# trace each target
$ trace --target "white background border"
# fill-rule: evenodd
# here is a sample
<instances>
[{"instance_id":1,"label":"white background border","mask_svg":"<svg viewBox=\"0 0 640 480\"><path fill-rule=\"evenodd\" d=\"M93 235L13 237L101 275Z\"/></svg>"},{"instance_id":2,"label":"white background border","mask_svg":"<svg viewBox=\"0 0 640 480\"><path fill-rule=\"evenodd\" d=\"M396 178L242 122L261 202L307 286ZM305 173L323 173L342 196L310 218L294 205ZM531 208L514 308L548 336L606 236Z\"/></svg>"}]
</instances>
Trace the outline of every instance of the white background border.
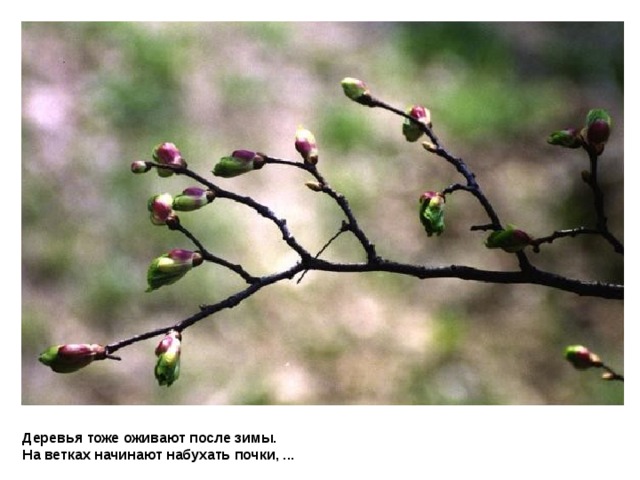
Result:
<instances>
[{"instance_id":1,"label":"white background border","mask_svg":"<svg viewBox=\"0 0 640 480\"><path fill-rule=\"evenodd\" d=\"M636 357L633 347L638 336L635 294L627 295L625 322L625 406L611 407L274 407L38 407L21 405L20 319L21 315L20 214L18 208L21 148L20 115L21 21L44 20L360 20L511 20L534 21L558 20L625 21L625 84L638 85L636 72L638 24L630 10L634 3L613 1L461 2L405 1L379 7L371 2L292 2L285 6L272 2L223 2L205 8L206 2L181 1L175 2L90 2L45 2L26 1L5 5L2 22L2 104L4 215L0 266L4 309L0 359L2 367L2 419L0 455L4 472L19 472L21 477L55 479L81 475L95 480L143 474L149 476L202 473L209 478L245 478L252 474L267 478L383 478L463 478L470 475L490 479L629 478L638 471L635 421L638 401L633 373ZM276 445L219 445L219 450L275 450L278 456L295 458L290 461L226 461L125 461L22 461L22 450L41 448L22 446L24 433L47 434L125 434L274 434ZM48 445L51 450L115 450L138 449L153 450L216 449L217 445L120 445L111 448L107 445ZM626 177L635 180L638 161L634 133L626 144ZM626 285L635 291L636 253L627 244ZM626 97L628 131L634 132L636 95L631 90ZM636 199L626 194L626 212L635 212ZM632 218L626 229L634 228Z\"/></svg>"}]
</instances>

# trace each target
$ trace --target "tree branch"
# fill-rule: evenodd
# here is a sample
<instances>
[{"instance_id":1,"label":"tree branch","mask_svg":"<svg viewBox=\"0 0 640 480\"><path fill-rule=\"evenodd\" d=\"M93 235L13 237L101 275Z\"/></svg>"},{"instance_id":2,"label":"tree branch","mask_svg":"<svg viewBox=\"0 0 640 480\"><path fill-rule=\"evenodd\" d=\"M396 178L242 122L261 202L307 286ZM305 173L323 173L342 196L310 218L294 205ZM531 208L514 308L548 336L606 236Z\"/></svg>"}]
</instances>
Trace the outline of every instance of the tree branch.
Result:
<instances>
[{"instance_id":1,"label":"tree branch","mask_svg":"<svg viewBox=\"0 0 640 480\"><path fill-rule=\"evenodd\" d=\"M523 249L529 245L537 253L542 243L551 243L560 238L589 234L603 236L618 254L623 254L623 244L609 231L604 208L604 195L598 183L598 156L602 153L583 141L582 145L589 154L591 170L583 177L593 191L596 220L596 228L580 227L555 231L550 235L532 240L526 233L518 231L525 244L486 244L491 248L501 248L517 257L519 270L507 271L485 270L463 265L429 266L405 263L380 257L373 242L360 225L346 197L332 188L317 167L317 147L312 134L306 130L295 145L305 161L298 162L243 150L225 158L231 176L273 165L304 170L316 181L307 184L313 190L326 195L334 201L344 216L340 229L324 245L316 255L312 255L307 248L298 242L289 228L285 219L279 217L267 206L251 198L222 188L189 169L174 144L165 144L164 155L174 155L176 162L135 162L135 173L143 173L152 168L168 170L195 180L215 194L215 199L224 199L244 205L275 225L287 246L298 254L299 260L289 268L260 277L253 276L241 265L233 263L210 252L201 241L174 216L165 221L169 228L182 234L197 247L199 256L190 251L179 251L173 259L163 255L155 265L160 273L158 283L153 285L154 289L175 282L191 268L205 261L225 267L241 277L249 286L216 303L201 306L198 312L176 323L109 344L104 349L104 358L114 358L113 353L132 344L171 332L171 337L160 354L166 353L172 342L179 342L182 331L225 309L232 309L264 288L285 280L290 280L300 273L298 284L309 271L342 273L347 272L383 272L423 279L448 278L498 284L524 284L537 285L585 296L622 300L624 296L624 285L570 278L559 274L541 270L532 265ZM448 162L466 181L452 184L427 199L430 209L435 197L432 215L442 215L443 195L452 195L459 191L469 192L478 202L488 217L489 223L471 226L471 230L491 231L510 234L513 230L505 231L494 207L481 188L474 173L463 159L453 155L443 147L428 122L422 122L402 111L367 94L360 97L348 96L359 103L374 108L382 108L411 122L431 141L424 144L425 149ZM365 262L332 262L319 257L338 237L349 231L359 242L365 257ZM602 364L610 380L623 380L622 376ZM426 230L430 237L434 232L439 235L444 227L442 222L440 228ZM427 229L432 225L421 217ZM90 346L81 351L93 351ZM197 255L198 263L192 262Z\"/></svg>"}]
</instances>

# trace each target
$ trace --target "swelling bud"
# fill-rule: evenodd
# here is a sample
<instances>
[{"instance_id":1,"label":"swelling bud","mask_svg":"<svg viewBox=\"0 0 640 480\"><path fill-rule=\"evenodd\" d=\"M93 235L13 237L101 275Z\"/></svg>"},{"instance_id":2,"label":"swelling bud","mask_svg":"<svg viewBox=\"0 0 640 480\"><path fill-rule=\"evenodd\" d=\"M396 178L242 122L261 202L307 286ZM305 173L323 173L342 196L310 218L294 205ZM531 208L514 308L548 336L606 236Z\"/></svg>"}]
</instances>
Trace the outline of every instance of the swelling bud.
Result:
<instances>
[{"instance_id":1,"label":"swelling bud","mask_svg":"<svg viewBox=\"0 0 640 480\"><path fill-rule=\"evenodd\" d=\"M150 213L150 219L153 225L165 225L167 221L176 218L172 205L174 200L171 194L165 193L155 195L150 198L147 203L147 207Z\"/></svg>"},{"instance_id":2,"label":"swelling bud","mask_svg":"<svg viewBox=\"0 0 640 480\"><path fill-rule=\"evenodd\" d=\"M182 193L174 197L172 203L172 208L177 211L191 211L196 210L212 202L215 197L215 193L213 191L204 189L199 187L190 187L185 189Z\"/></svg>"},{"instance_id":3,"label":"swelling bud","mask_svg":"<svg viewBox=\"0 0 640 480\"><path fill-rule=\"evenodd\" d=\"M146 161L140 160L139 160L137 161L132 162L131 167L130 166L131 170L134 174L142 174L147 172L151 169L151 165L149 165Z\"/></svg>"},{"instance_id":4,"label":"swelling bud","mask_svg":"<svg viewBox=\"0 0 640 480\"><path fill-rule=\"evenodd\" d=\"M212 172L216 176L227 178L231 178L263 167L265 160L261 154L247 150L235 150L230 156L222 157L215 166Z\"/></svg>"},{"instance_id":5,"label":"swelling bud","mask_svg":"<svg viewBox=\"0 0 640 480\"><path fill-rule=\"evenodd\" d=\"M440 192L428 191L423 193L419 199L419 216L422 224L429 237L434 234L441 235L445 228L444 217L445 196Z\"/></svg>"},{"instance_id":6,"label":"swelling bud","mask_svg":"<svg viewBox=\"0 0 640 480\"><path fill-rule=\"evenodd\" d=\"M154 370L154 375L160 386L170 386L178 379L180 371L181 335L179 331L171 330L160 342L155 349L155 353L158 358Z\"/></svg>"},{"instance_id":7,"label":"swelling bud","mask_svg":"<svg viewBox=\"0 0 640 480\"><path fill-rule=\"evenodd\" d=\"M164 165L176 168L184 168L188 165L182 156L180 151L175 144L169 142L165 142L156 146L153 151L152 154L153 159L160 165ZM166 168L157 168L158 175L162 177L168 177L174 174L173 169Z\"/></svg>"},{"instance_id":8,"label":"swelling bud","mask_svg":"<svg viewBox=\"0 0 640 480\"><path fill-rule=\"evenodd\" d=\"M588 144L593 147L598 156L604 151L605 145L609 138L611 129L611 118L607 111L603 109L591 109L587 115L584 135Z\"/></svg>"},{"instance_id":9,"label":"swelling bud","mask_svg":"<svg viewBox=\"0 0 640 480\"><path fill-rule=\"evenodd\" d=\"M420 123L428 127L431 127L431 118L430 111L424 107L419 105L414 105L406 110L405 113L413 118ZM419 125L407 118L405 118L402 127L402 132L405 138L409 142L416 142L424 133Z\"/></svg>"},{"instance_id":10,"label":"swelling bud","mask_svg":"<svg viewBox=\"0 0 640 480\"><path fill-rule=\"evenodd\" d=\"M312 132L302 127L298 127L296 132L294 145L296 150L300 153L305 163L313 165L317 164L318 160L318 150L315 137Z\"/></svg>"},{"instance_id":11,"label":"swelling bud","mask_svg":"<svg viewBox=\"0 0 640 480\"><path fill-rule=\"evenodd\" d=\"M361 80L351 77L346 77L341 81L341 85L346 96L356 102L365 105L370 105L372 98L368 86Z\"/></svg>"},{"instance_id":12,"label":"swelling bud","mask_svg":"<svg viewBox=\"0 0 640 480\"><path fill-rule=\"evenodd\" d=\"M576 129L572 128L568 128L563 130L551 133L547 139L547 143L551 145L561 146L562 147L575 149L580 147L584 144L580 133Z\"/></svg>"},{"instance_id":13,"label":"swelling bud","mask_svg":"<svg viewBox=\"0 0 640 480\"><path fill-rule=\"evenodd\" d=\"M101 360L107 357L106 350L103 346L96 344L67 344L52 346L42 352L38 358L41 363L50 367L54 372L61 373L69 373L74 372L88 365L95 360Z\"/></svg>"},{"instance_id":14,"label":"swelling bud","mask_svg":"<svg viewBox=\"0 0 640 480\"><path fill-rule=\"evenodd\" d=\"M485 242L485 246L490 249L494 249L499 248L507 252L512 253L518 252L522 250L527 246L530 245L533 239L525 232L509 224L506 229L495 231L491 233Z\"/></svg>"},{"instance_id":15,"label":"swelling bud","mask_svg":"<svg viewBox=\"0 0 640 480\"><path fill-rule=\"evenodd\" d=\"M179 280L194 267L199 265L204 261L200 253L182 249L174 249L156 258L151 263L147 272L147 281L148 285L147 292L155 290L163 286L173 284Z\"/></svg>"}]
</instances>

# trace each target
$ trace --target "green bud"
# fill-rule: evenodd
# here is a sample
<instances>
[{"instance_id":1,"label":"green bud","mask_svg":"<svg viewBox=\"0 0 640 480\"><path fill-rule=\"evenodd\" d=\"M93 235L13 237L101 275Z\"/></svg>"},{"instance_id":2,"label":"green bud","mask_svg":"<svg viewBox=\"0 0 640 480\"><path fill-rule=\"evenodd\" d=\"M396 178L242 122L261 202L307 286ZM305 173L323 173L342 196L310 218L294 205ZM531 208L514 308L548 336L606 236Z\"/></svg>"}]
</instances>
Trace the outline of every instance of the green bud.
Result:
<instances>
[{"instance_id":1,"label":"green bud","mask_svg":"<svg viewBox=\"0 0 640 480\"><path fill-rule=\"evenodd\" d=\"M182 194L178 195L173 199L172 206L173 209L179 211L191 211L196 210L204 206L213 201L215 194L213 191L204 189L199 187L189 187L182 192Z\"/></svg>"},{"instance_id":2,"label":"green bud","mask_svg":"<svg viewBox=\"0 0 640 480\"><path fill-rule=\"evenodd\" d=\"M220 177L227 178L238 176L263 167L265 159L261 154L246 150L236 150L230 156L222 157L213 169L213 174Z\"/></svg>"},{"instance_id":3,"label":"green bud","mask_svg":"<svg viewBox=\"0 0 640 480\"><path fill-rule=\"evenodd\" d=\"M318 150L315 136L308 130L300 126L299 126L296 132L295 139L295 149L299 152L306 163L313 165L317 164L318 160Z\"/></svg>"},{"instance_id":4,"label":"green bud","mask_svg":"<svg viewBox=\"0 0 640 480\"><path fill-rule=\"evenodd\" d=\"M485 246L490 249L499 248L510 253L514 253L522 250L531 243L532 239L526 232L518 229L511 225L507 225L507 229L495 231L491 233L485 242Z\"/></svg>"},{"instance_id":5,"label":"green bud","mask_svg":"<svg viewBox=\"0 0 640 480\"><path fill-rule=\"evenodd\" d=\"M42 352L39 357L39 361L45 365L49 366L54 372L61 373L69 373L74 372L88 365L95 360L100 360L106 358L106 351L104 347L97 344L66 344L53 346Z\"/></svg>"},{"instance_id":6,"label":"green bud","mask_svg":"<svg viewBox=\"0 0 640 480\"><path fill-rule=\"evenodd\" d=\"M370 103L371 99L371 95L369 90L366 84L362 81L358 79L350 77L346 77L341 81L341 85L346 96L352 100L359 103L366 105Z\"/></svg>"},{"instance_id":7,"label":"green bud","mask_svg":"<svg viewBox=\"0 0 640 480\"><path fill-rule=\"evenodd\" d=\"M577 369L582 370L594 367L601 367L602 363L599 356L589 351L585 346L578 345L567 346L564 353L565 358Z\"/></svg>"},{"instance_id":8,"label":"green bud","mask_svg":"<svg viewBox=\"0 0 640 480\"><path fill-rule=\"evenodd\" d=\"M180 371L181 338L181 334L175 330L171 330L160 342L155 349L155 353L158 358L154 370L154 375L160 386L170 386L178 379Z\"/></svg>"},{"instance_id":9,"label":"green bud","mask_svg":"<svg viewBox=\"0 0 640 480\"><path fill-rule=\"evenodd\" d=\"M423 225L428 236L432 236L434 233L439 236L443 232L445 227L444 218L444 213L445 197L440 192L428 191L423 193L419 199L419 212L420 220Z\"/></svg>"},{"instance_id":10,"label":"green bud","mask_svg":"<svg viewBox=\"0 0 640 480\"><path fill-rule=\"evenodd\" d=\"M180 249L174 249L153 260L148 269L147 274L148 292L155 290L163 286L172 284L176 282L180 279L194 267L200 265L203 260L201 253Z\"/></svg>"},{"instance_id":11,"label":"green bud","mask_svg":"<svg viewBox=\"0 0 640 480\"><path fill-rule=\"evenodd\" d=\"M415 142L424 134L420 127L410 120L405 117L402 127L402 132L408 142ZM422 106L418 105L414 105L406 110L405 113L410 116L429 127L431 126L430 111Z\"/></svg>"},{"instance_id":12,"label":"green bud","mask_svg":"<svg viewBox=\"0 0 640 480\"><path fill-rule=\"evenodd\" d=\"M572 128L568 128L563 130L551 133L547 139L547 143L568 148L573 148L573 149L581 147L583 145L583 141L581 135L576 129Z\"/></svg>"}]
</instances>

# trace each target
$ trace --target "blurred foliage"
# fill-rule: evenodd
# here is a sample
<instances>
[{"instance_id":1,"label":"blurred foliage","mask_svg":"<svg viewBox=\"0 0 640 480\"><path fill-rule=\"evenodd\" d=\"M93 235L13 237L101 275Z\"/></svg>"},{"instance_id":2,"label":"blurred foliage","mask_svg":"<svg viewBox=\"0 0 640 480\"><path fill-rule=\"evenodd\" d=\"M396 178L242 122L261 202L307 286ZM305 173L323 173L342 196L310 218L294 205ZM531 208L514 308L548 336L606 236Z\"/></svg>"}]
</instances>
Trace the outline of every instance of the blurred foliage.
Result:
<instances>
[{"instance_id":1,"label":"blurred foliage","mask_svg":"<svg viewBox=\"0 0 640 480\"><path fill-rule=\"evenodd\" d=\"M323 123L320 127L319 136L326 142L330 144L336 149L346 154L355 149L362 146L362 139L371 137L372 133L368 125L356 111L334 108L329 109L322 115Z\"/></svg>"},{"instance_id":2,"label":"blurred foliage","mask_svg":"<svg viewBox=\"0 0 640 480\"><path fill-rule=\"evenodd\" d=\"M22 329L22 402L28 404L623 404L623 385L601 382L595 372L576 372L561 358L565 344L583 343L623 372L623 303L591 299L532 286L489 285L451 280L422 281L385 274L356 275L310 272L301 283L287 282L267 288L234 309L222 312L184 332L181 379L168 389L158 387L153 376L155 339L122 350L123 362L102 361L72 375L55 375L37 362L37 355L50 345L66 342L107 343L175 322L243 288L241 280L220 267L204 264L172 287L144 294L147 263L172 248L193 248L188 239L149 222L146 201L157 192L177 193L193 183L183 178L161 179L153 172L137 177L128 172L132 160L149 159L156 143L175 141L192 168L207 177L216 160L238 148L259 150L278 157L297 159L292 137L300 123L313 131L318 139L321 171L346 198L383 256L428 265L457 263L492 269L516 268L513 256L483 248L484 234L468 230L485 219L472 197L461 193L447 199L447 231L436 239L427 239L417 218L417 200L422 191L442 188L460 179L450 166L401 138L401 120L385 112L363 108L345 99L338 82L347 75L365 79L376 95L402 109L419 102L430 108L436 132L453 154L465 157L502 219L540 236L593 221L591 194L579 177L588 164L585 154L546 146L545 137L555 129L580 125L590 107L607 108L614 117L614 131L601 162L601 178L611 230L623 238L623 23L36 23L23 23ZM259 274L277 271L296 261L271 224L239 205L219 198L203 210L181 214L182 222L214 253ZM216 179L220 185L269 205L311 251L317 251L340 227L339 211L328 199L305 188L302 172L271 166L236 179ZM600 238L563 239L530 256L537 265L569 276L623 282L625 265ZM327 258L361 262L363 255L354 239L344 235L325 252Z\"/></svg>"},{"instance_id":3,"label":"blurred foliage","mask_svg":"<svg viewBox=\"0 0 640 480\"><path fill-rule=\"evenodd\" d=\"M179 124L180 81L182 69L185 59L182 54L186 44L180 32L172 29L146 30L136 29L125 23L96 23L77 24L78 34L82 39L99 39L101 49L106 49L101 55L102 59L106 58L114 63L107 68L98 58L98 64L104 65L100 76L94 79L95 85L97 113L107 117L116 129L133 133L165 131L173 129Z\"/></svg>"}]
</instances>

